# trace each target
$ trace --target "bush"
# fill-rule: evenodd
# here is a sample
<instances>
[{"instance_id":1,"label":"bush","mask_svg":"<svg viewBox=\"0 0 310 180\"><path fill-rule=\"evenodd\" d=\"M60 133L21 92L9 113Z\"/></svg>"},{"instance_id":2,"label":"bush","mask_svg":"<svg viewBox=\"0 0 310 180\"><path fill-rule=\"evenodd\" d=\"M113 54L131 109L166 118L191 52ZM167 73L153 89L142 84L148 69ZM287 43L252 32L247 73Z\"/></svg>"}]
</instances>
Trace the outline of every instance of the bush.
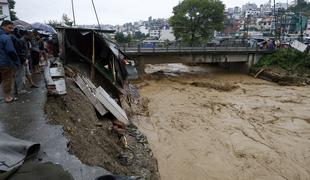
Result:
<instances>
[{"instance_id":1,"label":"bush","mask_svg":"<svg viewBox=\"0 0 310 180\"><path fill-rule=\"evenodd\" d=\"M288 49L280 49L275 52L276 53L265 55L263 56L256 65L256 67L261 67L268 66L266 67L273 66L277 66L282 68L288 71L310 70L310 55L306 53L302 53L294 50Z\"/></svg>"}]
</instances>

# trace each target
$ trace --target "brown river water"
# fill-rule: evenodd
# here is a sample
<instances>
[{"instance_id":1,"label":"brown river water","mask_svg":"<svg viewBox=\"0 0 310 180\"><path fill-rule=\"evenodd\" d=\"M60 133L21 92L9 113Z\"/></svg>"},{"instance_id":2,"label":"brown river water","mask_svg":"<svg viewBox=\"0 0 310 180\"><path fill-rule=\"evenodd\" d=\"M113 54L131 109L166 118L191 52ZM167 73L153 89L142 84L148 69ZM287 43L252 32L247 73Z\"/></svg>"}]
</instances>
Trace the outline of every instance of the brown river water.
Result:
<instances>
[{"instance_id":1,"label":"brown river water","mask_svg":"<svg viewBox=\"0 0 310 180\"><path fill-rule=\"evenodd\" d=\"M158 160L159 168L162 180L205 180L209 179L230 180L310 180L310 87L280 86L274 83L262 80L243 74L225 72L213 67L190 67L180 64L173 65L164 65L148 66L146 71L150 73L161 70L170 76L155 80L146 80L140 88L141 96L148 100L148 115L138 115L134 118L134 122L147 137L155 156Z\"/></svg>"}]
</instances>

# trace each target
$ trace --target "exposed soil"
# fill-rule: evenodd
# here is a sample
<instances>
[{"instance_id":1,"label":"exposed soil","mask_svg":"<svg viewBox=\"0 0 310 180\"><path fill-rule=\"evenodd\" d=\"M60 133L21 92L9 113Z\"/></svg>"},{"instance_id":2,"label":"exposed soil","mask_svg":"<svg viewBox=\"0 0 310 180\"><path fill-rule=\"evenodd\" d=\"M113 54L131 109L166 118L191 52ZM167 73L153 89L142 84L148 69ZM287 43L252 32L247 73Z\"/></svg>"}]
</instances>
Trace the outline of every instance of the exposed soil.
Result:
<instances>
[{"instance_id":1,"label":"exposed soil","mask_svg":"<svg viewBox=\"0 0 310 180\"><path fill-rule=\"evenodd\" d=\"M117 133L113 132L112 123L108 118L103 118L99 119L93 106L74 83L71 79L67 79L67 95L59 97L48 97L45 109L47 115L51 122L52 123L63 125L65 135L69 141L68 147L70 152L78 157L82 162L92 166L101 166L114 174L128 176L137 176L142 177L148 180L156 180L160 179L159 176L156 159L153 157L147 141L144 135L139 132L134 125L127 127L127 134L128 148L124 148L124 139L119 137Z\"/></svg>"},{"instance_id":2,"label":"exposed soil","mask_svg":"<svg viewBox=\"0 0 310 180\"><path fill-rule=\"evenodd\" d=\"M245 75L219 72L211 73L187 74L180 74L176 76L170 76L164 71L155 75L166 74L160 79L155 80L149 79L139 85L141 95L144 99L147 113L135 115L134 122L147 137L150 143L155 156L158 160L160 173L163 180L181 180L190 179L195 180L210 179L233 180L246 180L250 179L279 180L297 179L304 180L310 179L310 87L284 86Z\"/></svg>"},{"instance_id":3,"label":"exposed soil","mask_svg":"<svg viewBox=\"0 0 310 180\"><path fill-rule=\"evenodd\" d=\"M300 74L290 72L283 69L279 67L273 66L271 67L263 68L264 69L258 76L258 77L266 80L275 82L279 84L279 85L288 86L301 86L310 85L310 74L306 73L298 73ZM262 68L253 68L252 67L251 72L254 75L258 73Z\"/></svg>"}]
</instances>

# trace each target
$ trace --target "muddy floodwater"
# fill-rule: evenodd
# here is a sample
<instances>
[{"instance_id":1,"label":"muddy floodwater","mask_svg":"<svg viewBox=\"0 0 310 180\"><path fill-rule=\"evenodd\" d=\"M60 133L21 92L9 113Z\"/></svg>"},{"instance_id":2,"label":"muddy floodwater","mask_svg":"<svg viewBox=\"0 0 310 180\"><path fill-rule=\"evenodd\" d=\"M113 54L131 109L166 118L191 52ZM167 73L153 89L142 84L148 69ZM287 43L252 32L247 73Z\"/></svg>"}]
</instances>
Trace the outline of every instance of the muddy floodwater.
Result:
<instances>
[{"instance_id":1,"label":"muddy floodwater","mask_svg":"<svg viewBox=\"0 0 310 180\"><path fill-rule=\"evenodd\" d=\"M140 85L140 93L148 103L148 113L144 115L138 115L134 118L134 122L147 137L155 156L158 160L159 168L162 180L206 180L210 179L229 180L310 180L310 87L280 86L274 83L254 78L244 74L230 73L211 67L190 67L179 64L167 65L148 66L147 72L152 73L161 69L164 77L153 80L147 80Z\"/></svg>"}]
</instances>

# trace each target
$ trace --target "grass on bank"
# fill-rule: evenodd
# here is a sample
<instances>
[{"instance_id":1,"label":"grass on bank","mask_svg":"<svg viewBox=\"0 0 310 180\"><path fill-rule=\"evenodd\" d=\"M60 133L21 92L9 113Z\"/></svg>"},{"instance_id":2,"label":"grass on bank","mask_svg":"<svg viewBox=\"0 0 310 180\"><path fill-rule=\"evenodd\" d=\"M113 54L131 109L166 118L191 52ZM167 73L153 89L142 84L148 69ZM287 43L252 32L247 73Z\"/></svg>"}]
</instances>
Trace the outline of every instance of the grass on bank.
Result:
<instances>
[{"instance_id":1,"label":"grass on bank","mask_svg":"<svg viewBox=\"0 0 310 180\"><path fill-rule=\"evenodd\" d=\"M259 61L256 65L256 67L279 67L287 71L300 74L301 73L310 73L310 55L307 53L302 53L292 49L280 49L275 52L276 53L264 55Z\"/></svg>"}]
</instances>

